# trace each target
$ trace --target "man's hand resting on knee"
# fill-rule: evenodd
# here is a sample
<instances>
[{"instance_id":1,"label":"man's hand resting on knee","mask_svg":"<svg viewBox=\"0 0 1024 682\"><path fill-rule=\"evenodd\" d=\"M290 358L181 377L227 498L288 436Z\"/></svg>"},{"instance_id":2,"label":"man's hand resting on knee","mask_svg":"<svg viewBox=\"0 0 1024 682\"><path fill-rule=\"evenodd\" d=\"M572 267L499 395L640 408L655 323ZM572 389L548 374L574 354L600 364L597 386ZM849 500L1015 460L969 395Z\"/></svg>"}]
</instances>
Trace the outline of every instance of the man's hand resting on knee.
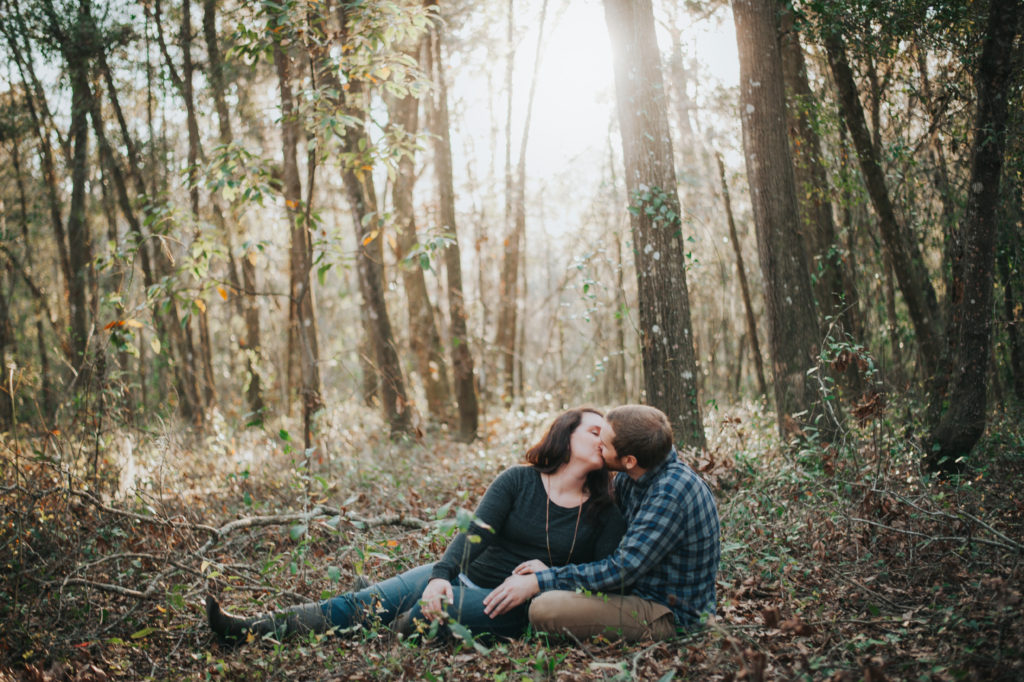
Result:
<instances>
[{"instance_id":1,"label":"man's hand resting on knee","mask_svg":"<svg viewBox=\"0 0 1024 682\"><path fill-rule=\"evenodd\" d=\"M485 607L484 611L489 617L494 618L522 604L535 595L540 591L536 576L532 574L524 575L511 575L500 585L484 598L483 602Z\"/></svg>"}]
</instances>

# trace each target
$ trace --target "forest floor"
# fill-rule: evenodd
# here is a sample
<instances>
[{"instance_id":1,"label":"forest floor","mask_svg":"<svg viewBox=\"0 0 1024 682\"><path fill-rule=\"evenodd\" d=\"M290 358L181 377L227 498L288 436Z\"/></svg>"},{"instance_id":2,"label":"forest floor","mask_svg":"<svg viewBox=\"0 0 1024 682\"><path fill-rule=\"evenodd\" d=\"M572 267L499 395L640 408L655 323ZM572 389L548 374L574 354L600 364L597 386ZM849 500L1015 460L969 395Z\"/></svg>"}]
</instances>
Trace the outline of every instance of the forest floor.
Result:
<instances>
[{"instance_id":1,"label":"forest floor","mask_svg":"<svg viewBox=\"0 0 1024 682\"><path fill-rule=\"evenodd\" d=\"M996 414L965 475L951 480L930 479L920 470L920 449L908 435L912 410L893 407L852 428L837 447L780 448L772 416L755 405L712 410L707 419L708 453L688 460L716 490L723 529L723 557L718 582L718 614L705 629L668 641L623 645L604 641L558 642L533 635L487 648L466 643L438 645L399 640L384 628L367 628L346 637L318 637L230 649L217 644L205 624L203 596L212 591L234 612L253 613L339 592L359 575L380 579L437 557L447 543L456 508L473 508L490 480L519 457L553 415L543 409L493 416L484 423L482 438L472 445L454 443L442 433L427 434L421 442L392 443L377 414L350 405L319 425L329 462L307 457L286 430L234 429L218 417L200 443L167 425L158 430L117 431L86 439L62 434L10 433L3 443L0 554L0 680L216 679L637 680L1024 680L1024 491L1024 427L1019 415Z\"/></svg>"}]
</instances>

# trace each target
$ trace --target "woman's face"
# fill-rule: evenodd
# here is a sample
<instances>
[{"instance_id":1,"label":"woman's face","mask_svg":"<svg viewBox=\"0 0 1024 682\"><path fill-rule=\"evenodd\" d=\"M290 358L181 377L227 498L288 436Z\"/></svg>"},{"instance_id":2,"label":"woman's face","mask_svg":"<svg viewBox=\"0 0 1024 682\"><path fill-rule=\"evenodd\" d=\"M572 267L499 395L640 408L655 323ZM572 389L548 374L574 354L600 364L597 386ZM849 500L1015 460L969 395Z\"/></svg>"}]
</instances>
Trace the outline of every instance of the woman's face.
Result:
<instances>
[{"instance_id":1,"label":"woman's face","mask_svg":"<svg viewBox=\"0 0 1024 682\"><path fill-rule=\"evenodd\" d=\"M609 427L603 417L591 412L584 412L580 423L574 431L570 439L571 461L575 461L583 465L589 470L596 470L604 467L604 460L602 456L602 441L601 437L602 429Z\"/></svg>"}]
</instances>

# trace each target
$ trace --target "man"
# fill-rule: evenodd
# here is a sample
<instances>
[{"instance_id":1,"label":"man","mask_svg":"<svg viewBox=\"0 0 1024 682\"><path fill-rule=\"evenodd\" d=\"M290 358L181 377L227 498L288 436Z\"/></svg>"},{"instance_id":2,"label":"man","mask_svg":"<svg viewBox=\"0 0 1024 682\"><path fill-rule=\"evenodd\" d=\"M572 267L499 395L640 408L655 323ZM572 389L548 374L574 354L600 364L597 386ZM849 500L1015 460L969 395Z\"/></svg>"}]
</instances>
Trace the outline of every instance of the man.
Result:
<instances>
[{"instance_id":1,"label":"man","mask_svg":"<svg viewBox=\"0 0 1024 682\"><path fill-rule=\"evenodd\" d=\"M548 568L536 561L523 564L484 600L486 614L496 616L535 596L529 610L530 621L538 631L569 633L580 639L596 634L633 641L645 638L666 639L675 635L678 628L690 629L700 624L703 614L715 613L715 580L720 557L720 533L717 509L711 490L688 466L679 461L674 448L671 427L664 412L644 405L628 405L615 408L605 416L610 428L602 431L602 453L608 468L619 473L614 478L615 496L629 527L615 552L605 559L591 563Z\"/></svg>"}]
</instances>

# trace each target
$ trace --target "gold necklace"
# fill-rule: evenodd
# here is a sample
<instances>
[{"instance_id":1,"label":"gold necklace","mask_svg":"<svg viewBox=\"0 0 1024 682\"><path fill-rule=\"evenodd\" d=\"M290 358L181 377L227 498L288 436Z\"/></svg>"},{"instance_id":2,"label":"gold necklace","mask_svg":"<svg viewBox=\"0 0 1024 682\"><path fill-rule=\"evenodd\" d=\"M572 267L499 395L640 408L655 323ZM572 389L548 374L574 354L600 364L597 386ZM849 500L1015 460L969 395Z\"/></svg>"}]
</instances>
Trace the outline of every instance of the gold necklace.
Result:
<instances>
[{"instance_id":1,"label":"gold necklace","mask_svg":"<svg viewBox=\"0 0 1024 682\"><path fill-rule=\"evenodd\" d=\"M551 551L549 533L550 494L546 489L545 536L548 556L549 558L549 568L553 566L553 561ZM578 528L581 516L583 503L586 500L581 500L578 509L573 538L565 564L570 563L575 544L577 538ZM547 476L548 486L550 489L550 475Z\"/></svg>"}]
</instances>

